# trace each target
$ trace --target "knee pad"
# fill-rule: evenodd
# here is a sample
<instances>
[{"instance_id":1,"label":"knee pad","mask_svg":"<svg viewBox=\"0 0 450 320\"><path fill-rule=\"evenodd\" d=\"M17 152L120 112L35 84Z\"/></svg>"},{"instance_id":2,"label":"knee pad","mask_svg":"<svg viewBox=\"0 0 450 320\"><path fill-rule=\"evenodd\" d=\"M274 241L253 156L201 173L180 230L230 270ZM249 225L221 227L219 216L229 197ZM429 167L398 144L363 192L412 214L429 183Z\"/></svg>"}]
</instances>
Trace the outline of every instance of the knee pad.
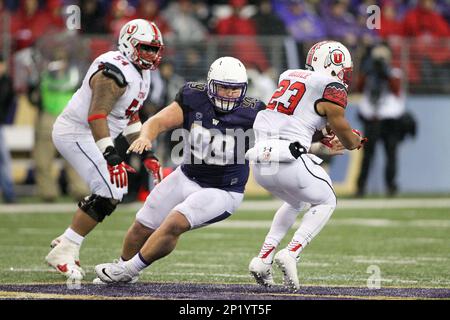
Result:
<instances>
[{"instance_id":1,"label":"knee pad","mask_svg":"<svg viewBox=\"0 0 450 320\"><path fill-rule=\"evenodd\" d=\"M107 215L108 216L115 210L117 205L119 201L113 199L102 197L98 195L93 194L86 197L78 203L79 208L82 210L96 221L101 223Z\"/></svg>"}]
</instances>

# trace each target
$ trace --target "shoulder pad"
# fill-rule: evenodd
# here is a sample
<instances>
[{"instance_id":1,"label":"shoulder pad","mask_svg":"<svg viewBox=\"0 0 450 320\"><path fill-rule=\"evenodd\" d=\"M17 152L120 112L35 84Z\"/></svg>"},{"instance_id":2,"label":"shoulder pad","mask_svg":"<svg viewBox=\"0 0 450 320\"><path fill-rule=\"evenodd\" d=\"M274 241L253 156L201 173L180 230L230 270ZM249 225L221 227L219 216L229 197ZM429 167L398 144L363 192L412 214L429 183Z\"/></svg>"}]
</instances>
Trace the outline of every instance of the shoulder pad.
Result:
<instances>
[{"instance_id":1,"label":"shoulder pad","mask_svg":"<svg viewBox=\"0 0 450 320\"><path fill-rule=\"evenodd\" d=\"M114 80L118 86L122 88L127 86L127 82L122 72L118 67L113 64L107 62L103 62L100 66L100 68L102 71L103 75Z\"/></svg>"}]
</instances>

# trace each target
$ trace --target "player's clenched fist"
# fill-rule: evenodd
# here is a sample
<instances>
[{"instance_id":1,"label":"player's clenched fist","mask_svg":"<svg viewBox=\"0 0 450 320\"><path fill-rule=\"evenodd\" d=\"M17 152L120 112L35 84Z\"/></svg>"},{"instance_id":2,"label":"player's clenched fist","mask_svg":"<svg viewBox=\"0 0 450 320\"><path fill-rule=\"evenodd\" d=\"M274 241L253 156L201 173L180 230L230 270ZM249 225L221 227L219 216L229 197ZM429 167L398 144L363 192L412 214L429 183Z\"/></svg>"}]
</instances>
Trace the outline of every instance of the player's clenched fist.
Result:
<instances>
[{"instance_id":1,"label":"player's clenched fist","mask_svg":"<svg viewBox=\"0 0 450 320\"><path fill-rule=\"evenodd\" d=\"M140 137L133 141L132 143L129 148L128 147L127 153L134 152L140 154L141 154L145 151L147 151L151 150L152 145L150 140L146 138Z\"/></svg>"},{"instance_id":2,"label":"player's clenched fist","mask_svg":"<svg viewBox=\"0 0 450 320\"><path fill-rule=\"evenodd\" d=\"M155 185L159 183L162 180L163 176L162 172L162 168L158 159L153 154L149 154L149 156L143 160L143 162L144 166L148 173L149 173L153 175L154 183Z\"/></svg>"},{"instance_id":3,"label":"player's clenched fist","mask_svg":"<svg viewBox=\"0 0 450 320\"><path fill-rule=\"evenodd\" d=\"M362 135L360 131L356 129L352 129L352 132L356 135L360 137L361 137L360 145L356 148L359 150L368 140L368 138L366 137L362 137Z\"/></svg>"}]
</instances>

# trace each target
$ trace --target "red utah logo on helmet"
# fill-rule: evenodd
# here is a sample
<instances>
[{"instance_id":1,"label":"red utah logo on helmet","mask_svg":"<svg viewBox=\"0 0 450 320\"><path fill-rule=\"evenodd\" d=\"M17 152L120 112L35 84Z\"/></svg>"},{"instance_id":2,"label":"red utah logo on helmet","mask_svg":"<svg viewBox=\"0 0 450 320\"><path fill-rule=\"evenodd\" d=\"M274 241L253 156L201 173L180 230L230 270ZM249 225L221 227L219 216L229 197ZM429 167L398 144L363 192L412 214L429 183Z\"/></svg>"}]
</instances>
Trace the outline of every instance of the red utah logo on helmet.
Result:
<instances>
[{"instance_id":1,"label":"red utah logo on helmet","mask_svg":"<svg viewBox=\"0 0 450 320\"><path fill-rule=\"evenodd\" d=\"M137 26L135 25L129 25L127 31L128 34L132 34L136 32L137 28Z\"/></svg>"},{"instance_id":2,"label":"red utah logo on helmet","mask_svg":"<svg viewBox=\"0 0 450 320\"><path fill-rule=\"evenodd\" d=\"M334 50L333 50L330 55L331 55L331 60L334 65L342 65L345 59L344 55L342 51L338 49Z\"/></svg>"}]
</instances>

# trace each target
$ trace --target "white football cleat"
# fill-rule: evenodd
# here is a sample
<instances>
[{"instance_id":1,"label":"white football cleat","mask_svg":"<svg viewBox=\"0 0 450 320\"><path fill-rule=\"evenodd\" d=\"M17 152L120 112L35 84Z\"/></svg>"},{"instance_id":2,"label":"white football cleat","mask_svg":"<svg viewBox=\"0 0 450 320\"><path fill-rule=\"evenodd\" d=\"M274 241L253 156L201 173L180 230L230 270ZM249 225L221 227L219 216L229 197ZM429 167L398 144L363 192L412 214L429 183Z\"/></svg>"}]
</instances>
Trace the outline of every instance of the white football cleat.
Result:
<instances>
[{"instance_id":1,"label":"white football cleat","mask_svg":"<svg viewBox=\"0 0 450 320\"><path fill-rule=\"evenodd\" d=\"M280 268L283 273L284 277L284 285L296 291L300 288L298 276L297 271L297 259L289 254L289 252L286 248L279 251L274 257L275 262Z\"/></svg>"},{"instance_id":2,"label":"white football cleat","mask_svg":"<svg viewBox=\"0 0 450 320\"><path fill-rule=\"evenodd\" d=\"M50 246L52 248L54 248L60 243L64 236L62 235L60 235L60 236L52 240ZM81 267L79 256L79 249L74 256L75 262L75 264Z\"/></svg>"},{"instance_id":3,"label":"white football cleat","mask_svg":"<svg viewBox=\"0 0 450 320\"><path fill-rule=\"evenodd\" d=\"M110 283L102 281L99 277L97 277L93 279L92 283L98 285L105 285L110 284ZM126 283L132 284L136 283L139 279L139 276L134 276L131 281L130 281Z\"/></svg>"},{"instance_id":4,"label":"white football cleat","mask_svg":"<svg viewBox=\"0 0 450 320\"><path fill-rule=\"evenodd\" d=\"M50 246L52 248L56 247L61 241L63 236L64 235L60 235L60 236L52 240Z\"/></svg>"},{"instance_id":5,"label":"white football cleat","mask_svg":"<svg viewBox=\"0 0 450 320\"><path fill-rule=\"evenodd\" d=\"M103 264L95 265L95 271L97 275L100 280L106 283L132 283L133 279L136 282L139 275L134 273L127 268L124 263L107 263Z\"/></svg>"},{"instance_id":6,"label":"white football cleat","mask_svg":"<svg viewBox=\"0 0 450 320\"><path fill-rule=\"evenodd\" d=\"M56 244L53 248L45 258L46 261L49 265L68 278L75 280L82 280L85 275L84 271L79 265L79 254L80 246L76 244L68 239L62 236L52 241L52 244L58 240Z\"/></svg>"},{"instance_id":7,"label":"white football cleat","mask_svg":"<svg viewBox=\"0 0 450 320\"><path fill-rule=\"evenodd\" d=\"M101 280L99 277L95 277L92 282L93 284L102 285L108 284L111 282L106 282ZM127 282L128 283L132 284L138 282L140 273L139 275L132 277L131 281ZM116 259L112 261L114 262L112 263L117 264L123 264L124 262L120 260Z\"/></svg>"},{"instance_id":8,"label":"white football cleat","mask_svg":"<svg viewBox=\"0 0 450 320\"><path fill-rule=\"evenodd\" d=\"M249 270L250 272L253 276L258 284L266 287L270 287L274 285L275 284L273 279L272 270L272 264L270 264L264 263L262 259L258 257L254 257L251 261L249 265Z\"/></svg>"},{"instance_id":9,"label":"white football cleat","mask_svg":"<svg viewBox=\"0 0 450 320\"><path fill-rule=\"evenodd\" d=\"M106 285L110 283L104 282L99 278L97 277L93 279L92 283L96 285Z\"/></svg>"}]
</instances>

